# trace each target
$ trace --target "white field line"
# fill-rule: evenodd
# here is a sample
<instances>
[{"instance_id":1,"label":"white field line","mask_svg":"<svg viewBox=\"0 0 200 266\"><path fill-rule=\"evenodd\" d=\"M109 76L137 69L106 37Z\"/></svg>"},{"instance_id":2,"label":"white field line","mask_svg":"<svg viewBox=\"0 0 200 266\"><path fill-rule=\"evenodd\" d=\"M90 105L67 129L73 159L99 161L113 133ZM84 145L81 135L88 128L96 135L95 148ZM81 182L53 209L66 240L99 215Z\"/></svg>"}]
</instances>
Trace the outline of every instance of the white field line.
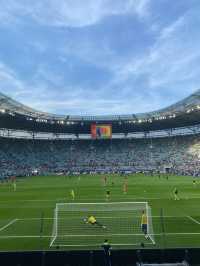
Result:
<instances>
[{"instance_id":1,"label":"white field line","mask_svg":"<svg viewBox=\"0 0 200 266\"><path fill-rule=\"evenodd\" d=\"M63 200L64 201L68 199L66 198L61 198L59 199L54 199L50 200L46 199L42 199L28 200L18 200L21 202L54 202Z\"/></svg>"},{"instance_id":2,"label":"white field line","mask_svg":"<svg viewBox=\"0 0 200 266\"><path fill-rule=\"evenodd\" d=\"M40 220L42 219L43 220L53 220L55 219L51 217L47 217L41 218L42 217L38 218L18 218L18 221L32 221L37 220L35 221ZM64 218L63 219L64 221Z\"/></svg>"},{"instance_id":3,"label":"white field line","mask_svg":"<svg viewBox=\"0 0 200 266\"><path fill-rule=\"evenodd\" d=\"M95 216L96 218L101 219L101 218L104 219L108 218L109 219L116 219L114 218L118 219L131 218L141 218L141 216L131 216L127 217L115 216ZM32 218L19 218L16 220L21 221L41 220L41 216L40 218L36 217L34 219L34 217ZM184 219L185 218L189 218L189 216L164 216L164 218L180 218ZM66 221L71 219L73 219L71 220L76 219L81 217L68 217L64 218L60 218L60 220L66 220ZM54 218L52 217L44 217L43 220L54 220ZM151 216L151 218L160 218L160 216Z\"/></svg>"},{"instance_id":4,"label":"white field line","mask_svg":"<svg viewBox=\"0 0 200 266\"><path fill-rule=\"evenodd\" d=\"M200 222L199 221L195 219L190 216L188 216L186 217L195 223L199 225L200 225Z\"/></svg>"},{"instance_id":5,"label":"white field line","mask_svg":"<svg viewBox=\"0 0 200 266\"><path fill-rule=\"evenodd\" d=\"M0 236L0 239L24 238L52 238L52 235L42 235L44 236L38 235L6 235L4 236ZM66 235L58 236L58 238L61 237L65 238L70 237L88 237L104 237L109 235L107 234L102 234L100 235ZM200 233L191 233L187 232L189 233L165 233L165 235L174 236L182 236L180 235L189 236L187 235L195 236L195 235L199 236L200 234ZM110 236L120 235L121 236L144 236L144 234L110 234ZM154 234L154 236L163 236L162 232L157 234Z\"/></svg>"},{"instance_id":6,"label":"white field line","mask_svg":"<svg viewBox=\"0 0 200 266\"><path fill-rule=\"evenodd\" d=\"M87 244L88 245L82 244L84 245L78 244L80 245L73 244L69 245L65 244L56 245L54 244L50 247L58 247L56 246L63 247L100 247L100 245L98 244L89 244L91 245ZM112 244L112 246L138 246L142 244L140 243L130 243L132 244L128 243L130 244L126 243L128 244L122 243L124 244ZM145 245L151 245L154 243L145 243Z\"/></svg>"},{"instance_id":7,"label":"white field line","mask_svg":"<svg viewBox=\"0 0 200 266\"><path fill-rule=\"evenodd\" d=\"M57 206L62 205L62 206L65 205L76 205L74 206L81 205L105 205L103 206L108 205L120 205L118 204L124 205L125 203L125 205L129 204L127 205L132 204L130 205L139 204L143 204L147 205L145 204L149 202L125 202L126 201L122 202L107 202L103 201L105 202L83 202L79 203L81 202L76 203L72 202L66 203L58 203L56 204Z\"/></svg>"},{"instance_id":8,"label":"white field line","mask_svg":"<svg viewBox=\"0 0 200 266\"><path fill-rule=\"evenodd\" d=\"M1 204L5 203L9 203L24 202L54 202L61 201L61 200L65 201L68 199L66 198L60 198L58 199L50 199L52 200L46 199L42 199L28 200L21 200L11 201L13 200L1 201L0 205Z\"/></svg>"},{"instance_id":9,"label":"white field line","mask_svg":"<svg viewBox=\"0 0 200 266\"><path fill-rule=\"evenodd\" d=\"M79 235L76 234L72 235L73 234L58 236L60 235L56 236L59 238L60 237L91 237L106 236L104 235L109 236L144 236L144 234L143 233L133 234L127 233L125 234L121 233L123 234L118 233L120 234L111 234L113 233L109 234L105 233L106 234L99 234L93 235L95 234L91 235L87 234L83 235L85 234ZM200 235L200 233L167 233L164 235ZM157 236L161 236L164 234L160 233L156 233L158 234L153 234L153 235Z\"/></svg>"},{"instance_id":10,"label":"white field line","mask_svg":"<svg viewBox=\"0 0 200 266\"><path fill-rule=\"evenodd\" d=\"M13 219L13 220L9 222L9 223L4 226L0 228L0 232L4 230L8 227L13 224L17 221L19 220L17 219Z\"/></svg>"}]
</instances>

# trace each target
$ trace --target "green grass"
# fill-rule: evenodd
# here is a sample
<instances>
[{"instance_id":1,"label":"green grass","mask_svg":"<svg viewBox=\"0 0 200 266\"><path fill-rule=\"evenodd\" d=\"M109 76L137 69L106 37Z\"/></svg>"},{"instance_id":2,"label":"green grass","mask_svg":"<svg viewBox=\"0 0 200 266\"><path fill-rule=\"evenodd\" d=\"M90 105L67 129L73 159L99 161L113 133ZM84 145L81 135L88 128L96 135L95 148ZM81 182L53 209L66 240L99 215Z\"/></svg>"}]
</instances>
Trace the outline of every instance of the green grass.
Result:
<instances>
[{"instance_id":1,"label":"green grass","mask_svg":"<svg viewBox=\"0 0 200 266\"><path fill-rule=\"evenodd\" d=\"M17 191L14 192L11 184L0 184L0 250L28 250L49 249L53 226L53 213L57 203L71 203L70 190L74 188L76 196L74 203L85 203L106 202L105 192L108 188L111 192L110 202L147 202L151 206L153 226L156 244L154 246L150 240L146 240L140 231L140 212L134 214L123 210L115 211L98 212L98 206L94 213L98 217L99 221L103 223L107 226L106 231L98 227L94 227L83 223L83 217L89 214L89 212L68 212L63 223L65 237L60 234L55 243L55 244L64 243L66 247L59 247L62 249L79 249L98 248L106 237L116 248L137 248L142 241L146 247L158 248L167 247L200 247L200 182L194 187L191 177L184 177L170 176L168 181L163 175L160 179L156 176L151 177L139 174L137 175L132 175L128 177L128 192L125 196L122 191L122 187L124 178L117 175L109 175L107 187L103 186L101 176L97 175L93 176L88 176L74 177L53 176L47 177L32 177L25 179L19 179L17 183ZM174 201L172 192L175 186L179 191L180 201ZM162 209L163 217L161 217L161 210Z\"/></svg>"}]
</instances>

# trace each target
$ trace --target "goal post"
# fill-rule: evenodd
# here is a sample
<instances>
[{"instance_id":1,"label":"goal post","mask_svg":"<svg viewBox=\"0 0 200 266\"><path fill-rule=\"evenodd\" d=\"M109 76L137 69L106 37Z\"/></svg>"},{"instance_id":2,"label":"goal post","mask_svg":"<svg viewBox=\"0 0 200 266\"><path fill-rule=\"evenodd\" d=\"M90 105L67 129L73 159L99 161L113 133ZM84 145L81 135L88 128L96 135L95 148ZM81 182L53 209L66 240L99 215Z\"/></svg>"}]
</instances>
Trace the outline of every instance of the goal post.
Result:
<instances>
[{"instance_id":1,"label":"goal post","mask_svg":"<svg viewBox=\"0 0 200 266\"><path fill-rule=\"evenodd\" d=\"M154 245L155 245L155 241L153 227L152 217L151 208L148 204L149 203L146 203L146 207L147 219L147 234L151 240Z\"/></svg>"},{"instance_id":2,"label":"goal post","mask_svg":"<svg viewBox=\"0 0 200 266\"><path fill-rule=\"evenodd\" d=\"M52 236L50 244L50 248L52 246L55 241L58 234L58 222L57 224L58 218L58 213L57 204L56 207L54 210L54 214L53 225Z\"/></svg>"},{"instance_id":3,"label":"goal post","mask_svg":"<svg viewBox=\"0 0 200 266\"><path fill-rule=\"evenodd\" d=\"M58 246L79 247L89 247L100 246L104 239L110 239L113 245L120 246L134 246L146 241L147 244L155 244L152 220L151 212L151 208L147 202L106 202L101 203L57 203L54 212L52 236L51 238L50 247ZM145 238L141 228L141 219L143 210L146 212L147 218L147 224L148 242ZM85 221L90 216L94 216L98 222L96 225L87 224ZM98 224L103 225L101 228Z\"/></svg>"}]
</instances>

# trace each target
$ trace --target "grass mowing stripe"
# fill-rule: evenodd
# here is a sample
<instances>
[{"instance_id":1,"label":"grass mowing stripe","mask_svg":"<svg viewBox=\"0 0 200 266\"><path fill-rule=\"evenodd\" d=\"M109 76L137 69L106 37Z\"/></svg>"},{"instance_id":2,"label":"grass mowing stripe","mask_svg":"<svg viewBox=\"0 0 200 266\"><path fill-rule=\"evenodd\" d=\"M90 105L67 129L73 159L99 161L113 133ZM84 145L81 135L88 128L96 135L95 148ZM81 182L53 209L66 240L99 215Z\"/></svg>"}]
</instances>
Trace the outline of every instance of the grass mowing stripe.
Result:
<instances>
[{"instance_id":1,"label":"grass mowing stripe","mask_svg":"<svg viewBox=\"0 0 200 266\"><path fill-rule=\"evenodd\" d=\"M5 201L5 200L0 202L0 205L3 205L4 203L23 202L57 202L62 201L60 200L66 201L67 198L64 198L60 199L52 199L54 200L46 199L28 200L11 200ZM160 200L166 199L168 200L173 198L153 197L126 197L126 199L118 197L113 197L117 200L125 199L124 200L130 199L129 200ZM191 198L186 197L182 197L181 200L187 200L200 199L200 197L198 196L194 197L189 197ZM79 201L83 201L83 203L89 203L86 201L90 200L93 201L93 199L85 197L85 199L78 199ZM102 201L102 198L95 198L95 200ZM108 203L105 198L105 202L102 203ZM73 202L69 202L66 204L72 203L73 205ZM94 202L90 203L93 204L94 204ZM144 203L142 202L137 202L140 203ZM95 204L97 203L96 201ZM80 205L80 202L79 203Z\"/></svg>"},{"instance_id":2,"label":"grass mowing stripe","mask_svg":"<svg viewBox=\"0 0 200 266\"><path fill-rule=\"evenodd\" d=\"M0 227L0 231L3 231L4 230L11 225L15 223L18 219L14 219L7 224L1 228Z\"/></svg>"}]
</instances>

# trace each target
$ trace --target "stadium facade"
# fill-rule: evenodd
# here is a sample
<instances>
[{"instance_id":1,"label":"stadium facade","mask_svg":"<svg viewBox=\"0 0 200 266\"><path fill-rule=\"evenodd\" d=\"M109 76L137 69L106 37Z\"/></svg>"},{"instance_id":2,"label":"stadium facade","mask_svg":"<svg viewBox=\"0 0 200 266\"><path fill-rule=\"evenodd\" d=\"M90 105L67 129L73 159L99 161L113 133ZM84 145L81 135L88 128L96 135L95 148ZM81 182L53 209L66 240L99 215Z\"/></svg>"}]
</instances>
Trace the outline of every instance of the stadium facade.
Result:
<instances>
[{"instance_id":1,"label":"stadium facade","mask_svg":"<svg viewBox=\"0 0 200 266\"><path fill-rule=\"evenodd\" d=\"M2 94L0 96L0 144L1 148L0 159L4 162L0 168L1 172L0 177L5 177L14 175L21 176L25 176L30 175L36 172L44 175L48 175L54 173L86 173L95 172L99 173L122 172L145 172L154 171L163 172L170 171L171 173L185 175L200 176L200 154L199 150L200 116L200 90L187 98L167 108L153 112L140 114L111 116L71 116L55 115L38 111L24 105ZM103 125L111 127L113 134L106 139L93 139L91 129L94 125L97 127ZM9 154L12 154L12 161Z\"/></svg>"},{"instance_id":2,"label":"stadium facade","mask_svg":"<svg viewBox=\"0 0 200 266\"><path fill-rule=\"evenodd\" d=\"M87 139L91 138L90 132L92 124L108 124L112 125L112 138L137 138L160 137L172 136L177 135L196 134L200 132L200 90L195 92L195 93L181 101L168 107L154 112L134 114L122 115L86 116L60 115L56 115L39 111L24 105L1 93L0 94L0 136L5 137L31 138L46 139Z\"/></svg>"}]
</instances>

